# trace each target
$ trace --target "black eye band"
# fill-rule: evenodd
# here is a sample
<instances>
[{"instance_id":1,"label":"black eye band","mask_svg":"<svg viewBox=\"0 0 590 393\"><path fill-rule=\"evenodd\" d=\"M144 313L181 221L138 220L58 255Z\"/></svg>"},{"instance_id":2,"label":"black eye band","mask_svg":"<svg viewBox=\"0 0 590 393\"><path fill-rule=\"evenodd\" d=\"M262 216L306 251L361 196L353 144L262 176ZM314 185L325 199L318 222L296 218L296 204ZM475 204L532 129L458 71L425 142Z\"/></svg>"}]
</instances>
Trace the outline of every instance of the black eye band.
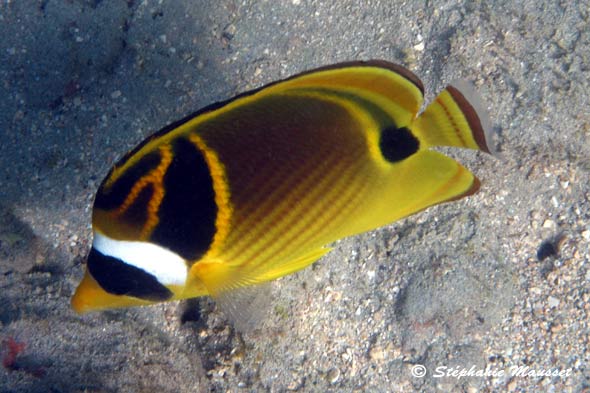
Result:
<instances>
[{"instance_id":1,"label":"black eye band","mask_svg":"<svg viewBox=\"0 0 590 393\"><path fill-rule=\"evenodd\" d=\"M158 281L156 277L136 267L127 264L116 258L104 255L92 247L88 256L87 263L88 270L92 276L106 292L116 295L125 295L151 301L163 301L172 297L173 293Z\"/></svg>"}]
</instances>

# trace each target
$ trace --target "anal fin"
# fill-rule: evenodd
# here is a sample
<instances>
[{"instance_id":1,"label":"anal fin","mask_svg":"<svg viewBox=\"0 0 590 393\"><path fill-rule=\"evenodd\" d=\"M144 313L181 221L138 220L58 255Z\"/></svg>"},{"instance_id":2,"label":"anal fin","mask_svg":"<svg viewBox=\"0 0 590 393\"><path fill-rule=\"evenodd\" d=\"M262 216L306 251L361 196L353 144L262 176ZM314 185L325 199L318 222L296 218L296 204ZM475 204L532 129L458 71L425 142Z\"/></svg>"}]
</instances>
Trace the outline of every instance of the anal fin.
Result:
<instances>
[{"instance_id":1,"label":"anal fin","mask_svg":"<svg viewBox=\"0 0 590 393\"><path fill-rule=\"evenodd\" d=\"M270 308L272 297L272 287L269 281L264 283L241 287L228 290L223 290L212 296L214 300L236 329L244 334L255 330L264 319Z\"/></svg>"}]
</instances>

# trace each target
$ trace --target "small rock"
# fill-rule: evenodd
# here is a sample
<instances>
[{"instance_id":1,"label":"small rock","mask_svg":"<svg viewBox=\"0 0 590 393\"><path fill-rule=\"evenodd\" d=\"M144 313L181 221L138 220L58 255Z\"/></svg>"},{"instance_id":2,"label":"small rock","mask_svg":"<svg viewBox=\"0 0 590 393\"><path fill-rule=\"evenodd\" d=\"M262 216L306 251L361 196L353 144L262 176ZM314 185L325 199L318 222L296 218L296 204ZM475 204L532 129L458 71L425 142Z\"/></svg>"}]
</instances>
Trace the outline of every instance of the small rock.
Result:
<instances>
[{"instance_id":1,"label":"small rock","mask_svg":"<svg viewBox=\"0 0 590 393\"><path fill-rule=\"evenodd\" d=\"M369 354L371 359L376 362L384 360L386 355L382 347L375 347L371 349L370 354Z\"/></svg>"},{"instance_id":2,"label":"small rock","mask_svg":"<svg viewBox=\"0 0 590 393\"><path fill-rule=\"evenodd\" d=\"M329 383L333 385L337 383L339 380L341 373L339 369L337 368L333 368L329 370L326 376L327 379Z\"/></svg>"},{"instance_id":3,"label":"small rock","mask_svg":"<svg viewBox=\"0 0 590 393\"><path fill-rule=\"evenodd\" d=\"M296 377L287 387L287 390L290 391L298 391L302 389L304 385L304 381L300 378Z\"/></svg>"},{"instance_id":4,"label":"small rock","mask_svg":"<svg viewBox=\"0 0 590 393\"><path fill-rule=\"evenodd\" d=\"M223 32L223 37L224 37L229 40L233 39L234 35L235 36L237 29L235 25L230 23L230 24L226 26Z\"/></svg>"},{"instance_id":5,"label":"small rock","mask_svg":"<svg viewBox=\"0 0 590 393\"><path fill-rule=\"evenodd\" d=\"M552 296L549 296L547 300L548 300L548 304L550 308L554 308L558 307L560 303L559 299L556 298Z\"/></svg>"},{"instance_id":6,"label":"small rock","mask_svg":"<svg viewBox=\"0 0 590 393\"><path fill-rule=\"evenodd\" d=\"M517 386L517 381L516 379L512 379L507 385L506 387L508 392L512 392L516 390Z\"/></svg>"}]
</instances>

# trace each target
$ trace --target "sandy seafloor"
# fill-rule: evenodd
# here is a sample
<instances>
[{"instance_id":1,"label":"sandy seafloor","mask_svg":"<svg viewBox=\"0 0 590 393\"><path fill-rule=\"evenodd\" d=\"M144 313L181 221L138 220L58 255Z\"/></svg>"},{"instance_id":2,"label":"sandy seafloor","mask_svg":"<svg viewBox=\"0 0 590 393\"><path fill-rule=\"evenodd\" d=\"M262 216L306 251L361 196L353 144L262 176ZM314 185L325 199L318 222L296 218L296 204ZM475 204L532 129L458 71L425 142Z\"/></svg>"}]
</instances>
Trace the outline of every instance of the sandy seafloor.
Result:
<instances>
[{"instance_id":1,"label":"sandy seafloor","mask_svg":"<svg viewBox=\"0 0 590 393\"><path fill-rule=\"evenodd\" d=\"M588 2L523 1L519 2L425 1L229 1L1 0L0 5L0 327L0 392L59 392L418 391L588 391L590 387L589 339L590 289L590 99L590 35ZM340 61L382 58L407 66L424 80L427 101L454 79L472 80L489 108L500 158L469 151L448 151L482 179L481 192L467 199L433 208L379 230L335 243L335 250L308 269L274 283L271 310L254 333L238 334L210 299L77 316L68 303L82 272L91 240L90 213L94 193L113 162L150 133L200 107L303 70ZM463 372L487 370L489 376L440 377L446 371ZM10 341L26 345L12 360ZM538 375L512 375L518 365ZM426 367L425 377L413 377L417 364ZM562 377L538 374L561 371Z\"/></svg>"}]
</instances>

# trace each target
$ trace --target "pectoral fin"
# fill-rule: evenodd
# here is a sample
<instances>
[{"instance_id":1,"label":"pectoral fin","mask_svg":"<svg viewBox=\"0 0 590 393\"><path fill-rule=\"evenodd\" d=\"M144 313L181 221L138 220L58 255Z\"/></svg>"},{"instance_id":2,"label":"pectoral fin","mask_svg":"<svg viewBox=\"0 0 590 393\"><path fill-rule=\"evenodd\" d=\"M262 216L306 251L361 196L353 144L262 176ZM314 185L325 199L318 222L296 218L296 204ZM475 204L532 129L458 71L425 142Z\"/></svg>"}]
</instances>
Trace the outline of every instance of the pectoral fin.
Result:
<instances>
[{"instance_id":1,"label":"pectoral fin","mask_svg":"<svg viewBox=\"0 0 590 393\"><path fill-rule=\"evenodd\" d=\"M202 262L194 266L194 277L206 287L208 292L236 327L241 331L246 332L254 329L267 311L271 298L269 281L295 272L308 266L331 250L330 248L321 248L308 253L295 259L277 263L267 266L257 266L253 263L237 266L218 261Z\"/></svg>"}]
</instances>

